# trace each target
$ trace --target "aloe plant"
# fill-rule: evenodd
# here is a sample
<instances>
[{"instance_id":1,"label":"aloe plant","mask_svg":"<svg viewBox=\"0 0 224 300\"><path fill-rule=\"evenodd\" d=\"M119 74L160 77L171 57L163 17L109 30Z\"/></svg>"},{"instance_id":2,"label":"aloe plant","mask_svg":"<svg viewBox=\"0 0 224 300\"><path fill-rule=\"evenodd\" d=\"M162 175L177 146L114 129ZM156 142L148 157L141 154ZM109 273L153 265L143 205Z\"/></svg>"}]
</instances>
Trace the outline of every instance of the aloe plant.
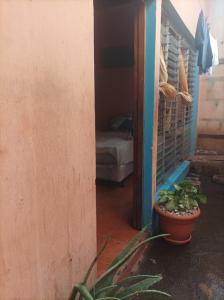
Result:
<instances>
[{"instance_id":1,"label":"aloe plant","mask_svg":"<svg viewBox=\"0 0 224 300\"><path fill-rule=\"evenodd\" d=\"M144 239L142 240L143 236L145 233L146 227L141 231L132 239L129 242L126 246L121 252L114 260L106 271L102 275L94 284L91 288L87 287L89 277L96 263L104 251L108 244L107 240L92 262L82 282L75 285L70 296L69 300L75 300L79 299L86 300L128 300L136 296L148 294L148 300L151 295L161 295L165 297L171 297L169 294L155 289L151 289L152 286L162 280L162 275L136 275L125 278L121 280L115 280L117 274L126 261L138 253L139 250L148 243L153 240L162 237L167 236L167 234L163 234Z\"/></svg>"},{"instance_id":2,"label":"aloe plant","mask_svg":"<svg viewBox=\"0 0 224 300\"><path fill-rule=\"evenodd\" d=\"M198 188L194 186L192 182L187 180L185 180L177 184L173 185L174 189L173 191L169 191L165 190L160 192L160 198L158 204L166 210L172 212L189 212L193 211L198 208L198 207L200 203L205 204L207 201L207 197L203 194L200 192Z\"/></svg>"}]
</instances>

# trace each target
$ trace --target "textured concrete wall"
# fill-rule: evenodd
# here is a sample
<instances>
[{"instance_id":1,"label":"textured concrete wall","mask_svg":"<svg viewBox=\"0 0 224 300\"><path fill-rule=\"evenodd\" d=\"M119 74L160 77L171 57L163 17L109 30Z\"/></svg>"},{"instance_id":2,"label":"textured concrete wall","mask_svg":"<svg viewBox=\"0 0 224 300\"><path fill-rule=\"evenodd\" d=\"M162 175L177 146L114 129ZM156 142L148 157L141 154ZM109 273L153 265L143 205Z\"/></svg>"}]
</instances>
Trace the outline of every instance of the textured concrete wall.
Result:
<instances>
[{"instance_id":1,"label":"textured concrete wall","mask_svg":"<svg viewBox=\"0 0 224 300\"><path fill-rule=\"evenodd\" d=\"M93 0L38 0L34 1L26 0L0 0L0 131L0 170L1 174L0 189L0 300L66 300L74 282L81 279L95 253L96 242L95 233L95 181L94 82L93 33Z\"/></svg>"},{"instance_id":2,"label":"textured concrete wall","mask_svg":"<svg viewBox=\"0 0 224 300\"><path fill-rule=\"evenodd\" d=\"M200 149L215 150L224 150L224 92L224 65L222 64L215 68L212 76L201 76L200 88L199 109L198 132L198 146Z\"/></svg>"},{"instance_id":3,"label":"textured concrete wall","mask_svg":"<svg viewBox=\"0 0 224 300\"><path fill-rule=\"evenodd\" d=\"M198 127L199 133L203 134L224 135L224 66L223 64L216 67L214 71L213 76L203 76L201 79L201 87L199 113L199 122Z\"/></svg>"},{"instance_id":4,"label":"textured concrete wall","mask_svg":"<svg viewBox=\"0 0 224 300\"><path fill-rule=\"evenodd\" d=\"M211 31L213 35L218 41L219 55L220 60L221 64L214 68L212 76L205 75L201 76L200 85L199 113L198 128L198 147L202 149L211 150L215 150L224 151L224 66L223 62L224 56L224 29L222 20L223 16L224 6L224 1L220 0L215 0L213 1L208 1L208 21L210 25Z\"/></svg>"}]
</instances>

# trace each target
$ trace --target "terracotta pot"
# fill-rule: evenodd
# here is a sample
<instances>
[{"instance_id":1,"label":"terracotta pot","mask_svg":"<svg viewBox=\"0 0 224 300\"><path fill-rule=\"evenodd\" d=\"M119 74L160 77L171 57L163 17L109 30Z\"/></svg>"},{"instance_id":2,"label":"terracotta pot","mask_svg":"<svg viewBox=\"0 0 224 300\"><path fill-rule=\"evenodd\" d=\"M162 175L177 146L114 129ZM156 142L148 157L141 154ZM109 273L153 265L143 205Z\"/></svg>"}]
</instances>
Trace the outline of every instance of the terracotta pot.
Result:
<instances>
[{"instance_id":1,"label":"terracotta pot","mask_svg":"<svg viewBox=\"0 0 224 300\"><path fill-rule=\"evenodd\" d=\"M155 204L155 208L156 212L160 215L160 227L162 232L164 233L168 233L171 235L168 237L163 238L168 242L172 244L179 245L185 244L191 241L191 236L194 224L197 218L199 217L200 213L200 209L195 210L193 214L191 215L179 215L171 214L170 212L161 210L159 206Z\"/></svg>"}]
</instances>

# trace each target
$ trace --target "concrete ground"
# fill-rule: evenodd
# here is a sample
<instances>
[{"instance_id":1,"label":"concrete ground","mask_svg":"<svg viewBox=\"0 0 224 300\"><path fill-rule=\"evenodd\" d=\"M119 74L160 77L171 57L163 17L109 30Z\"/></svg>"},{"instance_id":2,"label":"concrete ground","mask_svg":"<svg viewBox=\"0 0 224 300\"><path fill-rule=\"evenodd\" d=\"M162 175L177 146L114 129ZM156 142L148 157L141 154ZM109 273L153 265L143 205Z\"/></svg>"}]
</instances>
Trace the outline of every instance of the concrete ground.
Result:
<instances>
[{"instance_id":1,"label":"concrete ground","mask_svg":"<svg viewBox=\"0 0 224 300\"><path fill-rule=\"evenodd\" d=\"M173 246L166 243L162 240L155 241L146 251L144 259L140 266L140 274L157 274L162 273L163 279L158 285L154 287L170 293L174 300L224 300L224 185L218 185L205 178L202 181L202 188L208 197L208 204L202 207L202 214L195 227L191 243L184 246ZM142 299L149 299L149 297L141 298Z\"/></svg>"}]
</instances>

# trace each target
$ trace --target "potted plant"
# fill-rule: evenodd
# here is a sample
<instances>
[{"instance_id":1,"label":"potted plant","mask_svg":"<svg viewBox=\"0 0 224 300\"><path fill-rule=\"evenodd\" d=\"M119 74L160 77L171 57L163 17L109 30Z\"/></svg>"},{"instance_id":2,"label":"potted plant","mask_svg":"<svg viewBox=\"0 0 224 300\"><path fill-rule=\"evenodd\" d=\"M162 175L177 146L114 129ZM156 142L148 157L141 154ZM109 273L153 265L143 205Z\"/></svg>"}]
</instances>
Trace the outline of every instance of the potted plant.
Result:
<instances>
[{"instance_id":1,"label":"potted plant","mask_svg":"<svg viewBox=\"0 0 224 300\"><path fill-rule=\"evenodd\" d=\"M95 299L104 300L128 300L141 295L148 295L147 299L157 296L172 297L170 295L157 289L153 289L152 286L157 283L162 279L162 275L135 275L124 277L119 279L117 275L120 269L125 263L129 259L135 255L139 250L151 241L160 237L167 236L164 234L143 239L143 238L146 227L132 239L115 259L109 267L93 285L89 288L88 280L92 270L93 270L98 260L104 251L108 243L106 242L92 262L82 282L75 285L69 298L69 300L97 300Z\"/></svg>"},{"instance_id":2,"label":"potted plant","mask_svg":"<svg viewBox=\"0 0 224 300\"><path fill-rule=\"evenodd\" d=\"M172 244L179 245L185 244L191 241L192 236L191 236L194 224L196 220L200 215L200 211L199 204L208 202L206 196L201 193L198 188L194 186L192 182L186 180L178 184L173 185L174 190L170 191L165 190L160 192L160 198L158 202L155 206L155 211L159 214L160 218L160 228L163 233L169 233L170 235L163 238L167 241Z\"/></svg>"}]
</instances>

